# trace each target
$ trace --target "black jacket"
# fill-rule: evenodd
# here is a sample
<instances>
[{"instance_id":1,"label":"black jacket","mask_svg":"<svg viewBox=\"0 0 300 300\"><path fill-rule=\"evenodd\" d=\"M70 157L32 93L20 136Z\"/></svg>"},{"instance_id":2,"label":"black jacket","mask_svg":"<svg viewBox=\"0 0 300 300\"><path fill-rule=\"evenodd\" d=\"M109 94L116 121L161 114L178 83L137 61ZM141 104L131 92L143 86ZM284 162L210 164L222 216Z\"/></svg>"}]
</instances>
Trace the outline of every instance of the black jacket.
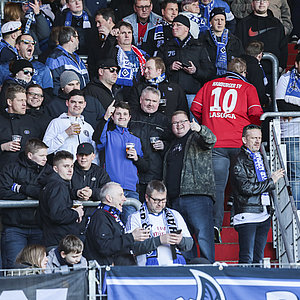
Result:
<instances>
[{"instance_id":1,"label":"black jacket","mask_svg":"<svg viewBox=\"0 0 300 300\"><path fill-rule=\"evenodd\" d=\"M235 214L244 213L259 213L263 212L263 207L261 203L261 194L265 192L269 192L275 189L275 184L271 178L260 182L258 181L253 160L246 151L246 147L242 146L241 151L237 157L236 161L233 167L233 174L232 178L233 182L234 206L234 210Z\"/></svg>"},{"instance_id":2,"label":"black jacket","mask_svg":"<svg viewBox=\"0 0 300 300\"><path fill-rule=\"evenodd\" d=\"M40 128L43 136L49 124L52 119L51 115L50 117L49 115L45 108L45 106L42 106L38 109L34 108L30 108L26 110L26 114L31 116L35 119L36 125L37 123Z\"/></svg>"},{"instance_id":3,"label":"black jacket","mask_svg":"<svg viewBox=\"0 0 300 300\"><path fill-rule=\"evenodd\" d=\"M151 29L150 29L147 35L147 40L144 42L143 42L141 47L150 57L155 56L158 49L157 45L157 41L154 40L154 36L156 28L155 27ZM172 27L164 24L163 29L164 42L173 38L172 31Z\"/></svg>"},{"instance_id":4,"label":"black jacket","mask_svg":"<svg viewBox=\"0 0 300 300\"><path fill-rule=\"evenodd\" d=\"M117 102L123 100L122 97L121 89L118 86L114 85L112 91L112 92L101 82L100 82L98 78L94 77L92 81L88 83L84 90L85 94L97 99L98 99L103 107L105 111L114 99Z\"/></svg>"},{"instance_id":5,"label":"black jacket","mask_svg":"<svg viewBox=\"0 0 300 300\"><path fill-rule=\"evenodd\" d=\"M105 111L101 103L95 98L91 96L87 95L85 95L86 106L82 113L83 117L84 115L84 120L88 123L95 129L97 124L105 113ZM61 89L60 89L58 93L58 96L56 97L47 104L46 103L45 109L47 113L52 119L56 118L62 114L63 113L67 113L68 109L66 105L67 95L63 93Z\"/></svg>"},{"instance_id":6,"label":"black jacket","mask_svg":"<svg viewBox=\"0 0 300 300\"><path fill-rule=\"evenodd\" d=\"M170 81L179 84L184 90L188 94L196 94L200 89L204 83L211 79L216 72L215 67L211 61L208 54L207 50L201 45L199 41L192 38L192 36L185 46L185 44L189 36L178 44L174 38L164 43L158 50L158 55L164 60L166 67L166 72ZM193 74L189 74L183 70L175 71L171 71L170 68L174 61L178 61L187 64L192 61L196 68L196 72Z\"/></svg>"},{"instance_id":7,"label":"black jacket","mask_svg":"<svg viewBox=\"0 0 300 300\"><path fill-rule=\"evenodd\" d=\"M92 164L90 169L86 171L82 169L79 165L76 160L74 166L74 171L71 182L72 189L71 190L71 199L77 199L77 191L87 186L92 189L92 195L91 200L100 201L99 195L101 187L106 183L111 181L108 175L104 169L94 164Z\"/></svg>"},{"instance_id":8,"label":"black jacket","mask_svg":"<svg viewBox=\"0 0 300 300\"><path fill-rule=\"evenodd\" d=\"M92 41L94 42L89 45L88 55L88 59L87 61L90 78L93 78L94 76L98 76L98 71L97 67L99 61L104 59L110 57L111 52L115 46L116 42L116 38L113 36L109 34L106 40L102 41L99 40L99 36L98 31L97 29L93 29L92 36Z\"/></svg>"},{"instance_id":9,"label":"black jacket","mask_svg":"<svg viewBox=\"0 0 300 300\"><path fill-rule=\"evenodd\" d=\"M57 173L53 173L52 176L47 178L47 182L48 182L40 194L39 200L39 207L40 215L44 237L44 240L46 247L58 245L60 240L68 234L73 234L79 236L80 230L80 223L75 222L79 217L77 212L72 209L73 202L70 196L70 182L62 179Z\"/></svg>"},{"instance_id":10,"label":"black jacket","mask_svg":"<svg viewBox=\"0 0 300 300\"><path fill-rule=\"evenodd\" d=\"M124 230L120 224L116 222L115 218L111 214L99 208L93 215L87 230L84 252L84 256L88 260L96 260L101 265L134 265L135 263L133 255L129 253L133 250L134 239L131 233L124 234Z\"/></svg>"},{"instance_id":11,"label":"black jacket","mask_svg":"<svg viewBox=\"0 0 300 300\"><path fill-rule=\"evenodd\" d=\"M21 152L17 161L13 163L5 165L2 169L0 175L0 199L17 200L22 200L27 199L28 196L34 199L38 199L40 191L43 187L42 183L53 171L49 165L41 166L26 157L23 151ZM11 226L25 228L37 227L36 210L35 208L11 208L2 210L2 223L7 226ZM19 193L12 191L12 187L14 183L21 185Z\"/></svg>"},{"instance_id":12,"label":"black jacket","mask_svg":"<svg viewBox=\"0 0 300 300\"><path fill-rule=\"evenodd\" d=\"M185 93L179 84L165 80L157 85L156 84L152 84L147 81L143 78L143 79L132 87L132 91L127 99L131 109L133 110L140 107L140 97L143 89L148 86L152 86L159 89L161 93L161 98L166 100L166 105L159 104L159 111L164 113L170 120L174 111L180 110L184 110L189 116L189 110L187 102Z\"/></svg>"},{"instance_id":13,"label":"black jacket","mask_svg":"<svg viewBox=\"0 0 300 300\"><path fill-rule=\"evenodd\" d=\"M227 62L230 62L233 58L238 57L239 57L244 53L244 49L243 48L242 43L239 38L238 38L230 32L228 34L228 41L226 46ZM204 34L202 34L199 40L207 50L209 55L210 59L213 63L215 66L216 61L217 51L217 47L214 42L208 29Z\"/></svg>"},{"instance_id":14,"label":"black jacket","mask_svg":"<svg viewBox=\"0 0 300 300\"><path fill-rule=\"evenodd\" d=\"M259 62L255 57L248 55L243 55L242 58L246 61L247 65L247 77L248 81L256 87L260 102L260 103L262 107L266 107L268 104L269 100L267 95L266 94L266 88L264 84L264 76L263 71L259 64Z\"/></svg>"},{"instance_id":15,"label":"black jacket","mask_svg":"<svg viewBox=\"0 0 300 300\"><path fill-rule=\"evenodd\" d=\"M159 112L151 114L146 113L139 108L132 112L132 117L129 126L130 131L136 136L140 138L143 146L143 151L147 153L147 156L149 160L149 165L150 167L147 172L139 172L139 182L142 184L146 184L153 179L160 180L162 179L163 163L163 158L165 151L154 151L154 150L150 142L150 137L159 137L164 143L166 149L173 136L171 129L171 125L166 116Z\"/></svg>"},{"instance_id":16,"label":"black jacket","mask_svg":"<svg viewBox=\"0 0 300 300\"><path fill-rule=\"evenodd\" d=\"M32 117L28 115L10 114L5 111L0 114L0 145L4 143L8 142L12 140L12 135L22 135L21 146L21 151L23 151L26 143L29 139L36 138L41 139L43 133L40 126L36 126L36 120ZM0 169L6 164L17 160L19 153L20 152L2 151L0 147Z\"/></svg>"},{"instance_id":17,"label":"black jacket","mask_svg":"<svg viewBox=\"0 0 300 300\"><path fill-rule=\"evenodd\" d=\"M268 16L266 17L257 16L252 13L248 16L242 19L237 25L235 35L241 40L244 47L246 48L249 43L255 40L258 40L264 42L264 51L273 53L278 58L280 67L285 68L286 66L288 54L287 39L285 35L284 28L280 21L276 18L273 15L269 10L268 12ZM270 73L270 69L265 69L266 73Z\"/></svg>"}]
</instances>

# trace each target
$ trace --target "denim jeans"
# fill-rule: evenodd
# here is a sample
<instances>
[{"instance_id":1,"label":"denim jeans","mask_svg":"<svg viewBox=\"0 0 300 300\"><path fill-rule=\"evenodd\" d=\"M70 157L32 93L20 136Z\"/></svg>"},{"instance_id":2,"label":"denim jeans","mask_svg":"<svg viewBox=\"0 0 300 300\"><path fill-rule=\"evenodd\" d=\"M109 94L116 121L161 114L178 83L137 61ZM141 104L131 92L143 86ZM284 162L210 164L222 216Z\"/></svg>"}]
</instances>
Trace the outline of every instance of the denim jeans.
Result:
<instances>
[{"instance_id":1,"label":"denim jeans","mask_svg":"<svg viewBox=\"0 0 300 300\"><path fill-rule=\"evenodd\" d=\"M213 201L211 197L202 195L186 195L172 200L172 208L176 210L181 214L185 221L189 229L191 234L195 234L198 241L201 257L208 259L212 264L214 261L215 254L214 241L213 216ZM197 256L195 243L191 253L186 253L187 258L193 258Z\"/></svg>"},{"instance_id":2,"label":"denim jeans","mask_svg":"<svg viewBox=\"0 0 300 300\"><path fill-rule=\"evenodd\" d=\"M192 103L196 95L197 94L186 94L186 97L189 109L190 110ZM190 121L192 121L194 119L198 122L192 113L190 111Z\"/></svg>"},{"instance_id":3,"label":"denim jeans","mask_svg":"<svg viewBox=\"0 0 300 300\"><path fill-rule=\"evenodd\" d=\"M130 215L136 211L135 207L130 205L123 205L122 210L122 214L121 212L120 218L124 224L125 226L126 224L127 220L129 216ZM138 192L134 191L132 191L124 189L124 194L126 198L134 198L138 200L139 200L139 196Z\"/></svg>"},{"instance_id":4,"label":"denim jeans","mask_svg":"<svg viewBox=\"0 0 300 300\"><path fill-rule=\"evenodd\" d=\"M286 143L287 163L287 173L295 202L297 209L300 209L300 138L298 137L290 137L286 138L283 138L283 141L285 145Z\"/></svg>"},{"instance_id":5,"label":"denim jeans","mask_svg":"<svg viewBox=\"0 0 300 300\"><path fill-rule=\"evenodd\" d=\"M3 268L13 268L15 264L15 260L18 254L26 245L33 244L43 244L43 233L41 229L35 228L28 228L8 227L4 227L1 236L1 251Z\"/></svg>"},{"instance_id":6,"label":"denim jeans","mask_svg":"<svg viewBox=\"0 0 300 300\"><path fill-rule=\"evenodd\" d=\"M226 187L228 180L231 165L236 157L240 151L240 148L214 148L212 154L212 158L214 173L216 188L216 200L214 206L214 226L219 227L217 228L222 228L223 219L224 215L224 196Z\"/></svg>"},{"instance_id":7,"label":"denim jeans","mask_svg":"<svg viewBox=\"0 0 300 300\"><path fill-rule=\"evenodd\" d=\"M238 232L239 240L239 263L245 263L249 264L254 263L260 263L264 256L264 249L266 245L268 233L270 228L271 218L269 217L266 221L262 222L254 223L248 223L237 225L233 228Z\"/></svg>"}]
</instances>

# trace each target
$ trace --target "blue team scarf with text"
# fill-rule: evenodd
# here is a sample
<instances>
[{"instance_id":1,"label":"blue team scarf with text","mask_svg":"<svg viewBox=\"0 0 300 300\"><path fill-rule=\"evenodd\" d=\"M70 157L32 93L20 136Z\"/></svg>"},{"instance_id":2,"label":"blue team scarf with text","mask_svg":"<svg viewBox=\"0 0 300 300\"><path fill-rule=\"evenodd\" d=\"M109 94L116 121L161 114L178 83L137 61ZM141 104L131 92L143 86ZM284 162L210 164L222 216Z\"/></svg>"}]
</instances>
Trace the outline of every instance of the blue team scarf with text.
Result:
<instances>
[{"instance_id":1,"label":"blue team scarf with text","mask_svg":"<svg viewBox=\"0 0 300 300\"><path fill-rule=\"evenodd\" d=\"M83 29L87 28L91 28L91 24L89 20L88 14L84 11L83 11L81 16L77 17L78 16L73 16L76 18L83 18ZM65 26L71 26L72 20L73 15L71 11L69 11L66 13Z\"/></svg>"},{"instance_id":2,"label":"blue team scarf with text","mask_svg":"<svg viewBox=\"0 0 300 300\"><path fill-rule=\"evenodd\" d=\"M154 40L156 43L156 47L159 48L165 42L164 37L163 27L166 26L170 26L170 24L164 20L161 20L155 28L154 36Z\"/></svg>"},{"instance_id":3,"label":"blue team scarf with text","mask_svg":"<svg viewBox=\"0 0 300 300\"><path fill-rule=\"evenodd\" d=\"M228 42L228 29L225 28L222 34L220 43L217 39L217 37L213 31L211 27L210 29L210 33L212 38L214 42L217 47L217 50L216 61L215 65L217 69L217 75L223 75L226 73L227 69L227 57L226 46Z\"/></svg>"},{"instance_id":4,"label":"blue team scarf with text","mask_svg":"<svg viewBox=\"0 0 300 300\"><path fill-rule=\"evenodd\" d=\"M212 0L209 4L205 5L199 0L199 4L201 17L200 26L199 24L200 33L208 29L209 29L209 22L210 14L213 8L214 4L214 0Z\"/></svg>"},{"instance_id":5,"label":"blue team scarf with text","mask_svg":"<svg viewBox=\"0 0 300 300\"><path fill-rule=\"evenodd\" d=\"M299 105L300 97L300 75L296 69L294 67L290 72L290 78L287 87L284 99L286 101L285 102L297 105Z\"/></svg>"},{"instance_id":6,"label":"blue team scarf with text","mask_svg":"<svg viewBox=\"0 0 300 300\"><path fill-rule=\"evenodd\" d=\"M253 160L257 178L259 182L261 182L268 179L265 169L264 162L261 154L259 151L253 153L250 149L246 148L246 151L252 159ZM261 194L261 199L262 205L270 205L270 201L269 194L266 192Z\"/></svg>"},{"instance_id":7,"label":"blue team scarf with text","mask_svg":"<svg viewBox=\"0 0 300 300\"><path fill-rule=\"evenodd\" d=\"M175 218L173 214L169 209L165 207L160 214L163 214L163 220L167 229L167 232L172 233L177 232L177 226ZM140 209L140 215L142 226L143 229L147 228L150 224L149 219L149 212L147 207L146 202L144 202ZM159 265L157 257L158 257L157 249L156 249L152 251L151 251L146 254L146 265ZM176 259L173 259L173 263L176 264L186 264L186 262L180 251L177 247L175 247L176 253ZM152 229L151 227L150 234L152 238L153 236Z\"/></svg>"}]
</instances>

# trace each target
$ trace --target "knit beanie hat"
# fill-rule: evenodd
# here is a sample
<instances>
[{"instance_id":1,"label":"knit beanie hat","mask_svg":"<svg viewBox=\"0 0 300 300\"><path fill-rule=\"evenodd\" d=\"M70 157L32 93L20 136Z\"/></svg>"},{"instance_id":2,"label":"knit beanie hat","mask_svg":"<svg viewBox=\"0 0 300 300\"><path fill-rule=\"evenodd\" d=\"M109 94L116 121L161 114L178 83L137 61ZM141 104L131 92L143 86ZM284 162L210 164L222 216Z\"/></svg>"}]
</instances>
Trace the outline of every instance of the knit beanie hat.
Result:
<instances>
[{"instance_id":1,"label":"knit beanie hat","mask_svg":"<svg viewBox=\"0 0 300 300\"><path fill-rule=\"evenodd\" d=\"M32 70L34 70L33 66L30 61L29 61L25 59L20 59L12 62L11 63L9 67L9 69L13 76L15 76L17 73L25 68L32 68Z\"/></svg>"},{"instance_id":2,"label":"knit beanie hat","mask_svg":"<svg viewBox=\"0 0 300 300\"><path fill-rule=\"evenodd\" d=\"M186 17L182 15L178 15L178 16L174 18L173 22L177 22L182 24L188 27L189 29L190 27L190 20Z\"/></svg>"},{"instance_id":3,"label":"knit beanie hat","mask_svg":"<svg viewBox=\"0 0 300 300\"><path fill-rule=\"evenodd\" d=\"M61 88L64 88L66 85L72 81L76 80L76 81L80 82L80 80L77 74L73 71L65 71L61 74L60 79L60 84Z\"/></svg>"},{"instance_id":4,"label":"knit beanie hat","mask_svg":"<svg viewBox=\"0 0 300 300\"><path fill-rule=\"evenodd\" d=\"M224 15L224 16L226 20L226 16L225 9L222 7L216 7L211 11L210 16L210 22L211 20L214 16L219 15L219 14Z\"/></svg>"}]
</instances>

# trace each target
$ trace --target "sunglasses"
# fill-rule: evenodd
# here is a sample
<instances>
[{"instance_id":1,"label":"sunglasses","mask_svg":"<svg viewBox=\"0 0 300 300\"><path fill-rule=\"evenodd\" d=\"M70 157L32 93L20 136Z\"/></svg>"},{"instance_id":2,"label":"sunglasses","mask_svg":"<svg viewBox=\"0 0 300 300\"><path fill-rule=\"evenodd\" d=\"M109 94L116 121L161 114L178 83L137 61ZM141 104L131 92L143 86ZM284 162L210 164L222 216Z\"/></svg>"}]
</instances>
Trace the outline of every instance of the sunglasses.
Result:
<instances>
[{"instance_id":1,"label":"sunglasses","mask_svg":"<svg viewBox=\"0 0 300 300\"><path fill-rule=\"evenodd\" d=\"M35 45L36 43L36 41L26 40L21 40L21 42L22 42L26 45Z\"/></svg>"},{"instance_id":2,"label":"sunglasses","mask_svg":"<svg viewBox=\"0 0 300 300\"><path fill-rule=\"evenodd\" d=\"M103 68L109 70L110 73L114 73L114 72L118 73L119 72L118 68L109 67L105 67Z\"/></svg>"},{"instance_id":3,"label":"sunglasses","mask_svg":"<svg viewBox=\"0 0 300 300\"><path fill-rule=\"evenodd\" d=\"M34 71L32 71L32 72L27 70L23 70L24 75L29 75L33 76L34 75Z\"/></svg>"}]
</instances>

